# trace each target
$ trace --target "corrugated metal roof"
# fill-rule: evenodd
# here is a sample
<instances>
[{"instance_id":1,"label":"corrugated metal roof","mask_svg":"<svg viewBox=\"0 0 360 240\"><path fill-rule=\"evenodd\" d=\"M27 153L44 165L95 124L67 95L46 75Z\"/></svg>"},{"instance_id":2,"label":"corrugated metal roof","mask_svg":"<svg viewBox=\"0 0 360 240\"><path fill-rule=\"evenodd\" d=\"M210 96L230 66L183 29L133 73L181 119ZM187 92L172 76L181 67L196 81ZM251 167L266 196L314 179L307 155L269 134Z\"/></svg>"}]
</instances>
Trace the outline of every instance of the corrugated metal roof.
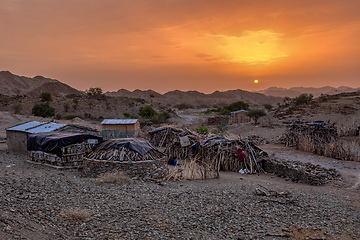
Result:
<instances>
[{"instance_id":1,"label":"corrugated metal roof","mask_svg":"<svg viewBox=\"0 0 360 240\"><path fill-rule=\"evenodd\" d=\"M247 110L239 110L237 111L231 112L231 114L234 114L242 112L247 112Z\"/></svg>"},{"instance_id":2,"label":"corrugated metal roof","mask_svg":"<svg viewBox=\"0 0 360 240\"><path fill-rule=\"evenodd\" d=\"M25 132L27 130L38 126L47 123L45 122L44 122L33 121L29 122L18 125L8 128L5 130L17 131L21 131Z\"/></svg>"},{"instance_id":3,"label":"corrugated metal roof","mask_svg":"<svg viewBox=\"0 0 360 240\"><path fill-rule=\"evenodd\" d=\"M62 124L50 122L51 123L47 123L27 130L26 132L30 133L34 133L49 132L53 131L62 127L66 125L67 124Z\"/></svg>"},{"instance_id":4,"label":"corrugated metal roof","mask_svg":"<svg viewBox=\"0 0 360 240\"><path fill-rule=\"evenodd\" d=\"M117 124L134 124L139 120L137 119L104 119L102 123L100 124L110 124L108 125Z\"/></svg>"}]
</instances>

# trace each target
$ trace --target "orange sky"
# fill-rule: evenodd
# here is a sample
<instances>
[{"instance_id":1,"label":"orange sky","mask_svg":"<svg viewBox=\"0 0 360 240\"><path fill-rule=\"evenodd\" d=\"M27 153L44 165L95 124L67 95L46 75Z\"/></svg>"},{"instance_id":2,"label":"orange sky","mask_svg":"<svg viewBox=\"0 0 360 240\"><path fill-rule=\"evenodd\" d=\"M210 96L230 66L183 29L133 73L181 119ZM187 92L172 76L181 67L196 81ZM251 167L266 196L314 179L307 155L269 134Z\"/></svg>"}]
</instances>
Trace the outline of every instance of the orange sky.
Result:
<instances>
[{"instance_id":1,"label":"orange sky","mask_svg":"<svg viewBox=\"0 0 360 240\"><path fill-rule=\"evenodd\" d=\"M0 70L8 70L15 74L30 77L38 75L57 79L78 89L83 90L93 87L100 87L105 91L115 91L121 88L130 90L139 89L151 89L163 93L174 89L185 90L196 90L209 93L217 90L242 89L252 91L264 89L273 86L284 87L305 86L303 87L341 86L360 87L360 0L175 0L0 0ZM258 85L253 83L254 79L259 79Z\"/></svg>"}]
</instances>

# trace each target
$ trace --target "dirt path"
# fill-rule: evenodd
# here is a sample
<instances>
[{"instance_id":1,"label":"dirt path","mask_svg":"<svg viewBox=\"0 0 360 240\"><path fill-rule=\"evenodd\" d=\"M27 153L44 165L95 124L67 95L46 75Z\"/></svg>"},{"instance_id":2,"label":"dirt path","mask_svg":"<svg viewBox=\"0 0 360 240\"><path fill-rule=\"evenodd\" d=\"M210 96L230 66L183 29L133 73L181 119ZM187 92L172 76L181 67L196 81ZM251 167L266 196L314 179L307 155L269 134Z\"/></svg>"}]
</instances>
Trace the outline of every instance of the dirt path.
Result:
<instances>
[{"instance_id":1,"label":"dirt path","mask_svg":"<svg viewBox=\"0 0 360 240\"><path fill-rule=\"evenodd\" d=\"M319 165L326 168L333 168L337 169L340 173L344 181L349 184L353 187L357 187L360 183L360 162L345 161L317 155L307 152L299 151L294 148L286 147L281 144L267 144L260 146L269 154L280 159L296 161L305 162L310 162L314 164Z\"/></svg>"}]
</instances>

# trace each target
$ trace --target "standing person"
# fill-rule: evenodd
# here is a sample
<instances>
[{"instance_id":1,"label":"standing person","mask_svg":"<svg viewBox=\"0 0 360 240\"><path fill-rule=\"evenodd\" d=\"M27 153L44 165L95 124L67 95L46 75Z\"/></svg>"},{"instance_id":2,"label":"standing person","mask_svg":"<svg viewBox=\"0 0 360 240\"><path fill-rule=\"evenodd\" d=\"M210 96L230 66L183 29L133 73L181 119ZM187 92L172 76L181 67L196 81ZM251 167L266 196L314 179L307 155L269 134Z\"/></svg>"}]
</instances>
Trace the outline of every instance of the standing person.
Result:
<instances>
[{"instance_id":1,"label":"standing person","mask_svg":"<svg viewBox=\"0 0 360 240\"><path fill-rule=\"evenodd\" d=\"M241 148L239 146L237 149L237 153L239 156L239 160L241 168L242 170L244 167L244 160L246 155L245 154Z\"/></svg>"}]
</instances>

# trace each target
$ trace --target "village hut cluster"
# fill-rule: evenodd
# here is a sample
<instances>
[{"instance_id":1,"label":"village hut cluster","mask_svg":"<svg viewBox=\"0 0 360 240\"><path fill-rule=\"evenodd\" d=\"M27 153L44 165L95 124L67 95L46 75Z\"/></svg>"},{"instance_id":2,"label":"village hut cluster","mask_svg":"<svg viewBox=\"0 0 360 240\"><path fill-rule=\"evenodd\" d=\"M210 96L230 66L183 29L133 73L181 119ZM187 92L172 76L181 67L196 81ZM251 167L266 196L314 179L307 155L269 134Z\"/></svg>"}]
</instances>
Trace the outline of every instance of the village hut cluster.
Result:
<instances>
[{"instance_id":1,"label":"village hut cluster","mask_svg":"<svg viewBox=\"0 0 360 240\"><path fill-rule=\"evenodd\" d=\"M209 179L219 177L219 171L230 171L251 174L258 174L266 171L280 174L281 169L293 169L291 177L300 181L304 181L299 177L298 167L292 167L294 163L284 164L270 159L267 153L253 142L248 139L242 139L232 140L217 136L204 136L176 126L167 125L151 130L148 135L148 140L138 137L139 133L137 129L138 121L133 120L129 121L112 119L103 121L103 128L101 132L93 129L75 125L60 124L51 122L29 122L6 129L9 150L28 151L29 157L29 162L59 168L71 168L82 169L86 175L96 177L110 171L121 171L134 178L139 178L147 180L168 179L180 180L185 179ZM287 145L299 146L303 137L310 136L316 139L318 145L325 143L329 139L336 139L336 127L327 123L297 123L291 126L285 138ZM324 174L318 175L318 169L311 176L313 184L326 183L327 179L322 179ZM312 169L310 165L302 169ZM335 177L336 173L328 176ZM286 171L281 175L287 175Z\"/></svg>"}]
</instances>

